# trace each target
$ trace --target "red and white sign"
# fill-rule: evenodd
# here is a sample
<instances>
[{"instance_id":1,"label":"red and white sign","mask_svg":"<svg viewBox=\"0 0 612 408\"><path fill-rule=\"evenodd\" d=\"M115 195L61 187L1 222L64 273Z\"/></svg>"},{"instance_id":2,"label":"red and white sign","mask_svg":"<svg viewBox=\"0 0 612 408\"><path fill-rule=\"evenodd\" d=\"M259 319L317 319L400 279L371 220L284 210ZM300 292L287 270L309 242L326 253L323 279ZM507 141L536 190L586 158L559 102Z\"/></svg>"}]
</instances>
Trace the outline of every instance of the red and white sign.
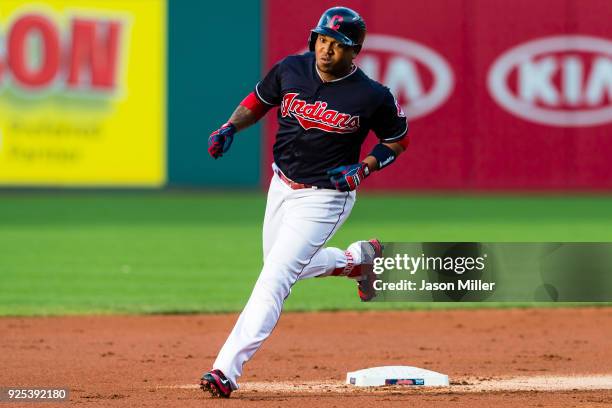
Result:
<instances>
[{"instance_id":1,"label":"red and white sign","mask_svg":"<svg viewBox=\"0 0 612 408\"><path fill-rule=\"evenodd\" d=\"M612 168L608 161L612 154L612 33L609 22L612 6L611 0L567 0L491 0L476 2L433 0L416 4L399 0L373 1L349 0L342 5L353 8L364 17L367 27L365 43L356 63L369 76L390 88L409 119L409 149L391 166L368 178L362 189L451 190L590 190L612 190ZM337 4L324 0L312 0L307 7L295 0L267 0L265 21L272 22L267 26L265 72L280 59L305 47L309 32L316 24L322 12ZM277 125L272 114L267 120L264 174L269 174L270 153ZM372 135L366 141L361 153L366 154L378 140Z\"/></svg>"},{"instance_id":2,"label":"red and white sign","mask_svg":"<svg viewBox=\"0 0 612 408\"><path fill-rule=\"evenodd\" d=\"M401 104L409 119L413 119L427 115L443 104L448 98L453 90L454 78L451 68L445 59L434 50L409 39L381 34L368 34L367 45L360 54L356 62L359 67L371 78L386 85L396 97L405 102Z\"/></svg>"},{"instance_id":3,"label":"red and white sign","mask_svg":"<svg viewBox=\"0 0 612 408\"><path fill-rule=\"evenodd\" d=\"M612 40L586 36L570 35L544 38L531 41L507 51L494 62L488 77L488 86L492 96L503 108L521 118L538 123L554 126L567 127L579 127L600 125L612 122ZM514 77L514 86L511 85L511 77Z\"/></svg>"}]
</instances>

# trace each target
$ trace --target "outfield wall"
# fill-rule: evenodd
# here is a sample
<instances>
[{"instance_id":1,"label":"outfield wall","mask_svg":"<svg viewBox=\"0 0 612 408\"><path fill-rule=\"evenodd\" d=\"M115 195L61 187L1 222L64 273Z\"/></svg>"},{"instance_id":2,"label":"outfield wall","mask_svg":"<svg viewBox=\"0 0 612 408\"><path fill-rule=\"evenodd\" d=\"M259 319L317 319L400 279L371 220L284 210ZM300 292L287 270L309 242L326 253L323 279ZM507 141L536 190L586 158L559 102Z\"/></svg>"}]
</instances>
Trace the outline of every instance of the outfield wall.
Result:
<instances>
[{"instance_id":1,"label":"outfield wall","mask_svg":"<svg viewBox=\"0 0 612 408\"><path fill-rule=\"evenodd\" d=\"M0 7L0 187L83 187L160 188L169 185L185 187L258 187L260 182L260 125L239 134L231 154L216 163L206 152L208 135L228 118L235 107L258 79L261 67L260 36L260 2L219 3L155 0L128 0L117 2L102 0L48 0L42 1L2 0Z\"/></svg>"},{"instance_id":2,"label":"outfield wall","mask_svg":"<svg viewBox=\"0 0 612 408\"><path fill-rule=\"evenodd\" d=\"M388 85L398 98L410 120L410 151L380 176L371 177L364 185L365 189L516 190L607 190L612 188L612 169L607 158L612 157L612 34L609 21L612 5L609 0L470 0L460 1L434 0L418 2L388 0L383 2L351 1L344 3L360 11L369 29L364 49L358 60L360 67L374 78ZM305 9L296 1L268 0L267 17L269 28L266 68L288 54L299 52L305 48L305 32L314 25L321 11L334 4L324 0L312 0ZM266 141L271 145L275 126L269 122ZM372 137L364 150L369 150L376 138Z\"/></svg>"},{"instance_id":3,"label":"outfield wall","mask_svg":"<svg viewBox=\"0 0 612 408\"><path fill-rule=\"evenodd\" d=\"M166 185L166 2L162 0L125 0L120 3L101 0L76 1L52 0L41 2L3 0L0 4L0 184L6 186L79 186L160 187Z\"/></svg>"},{"instance_id":4,"label":"outfield wall","mask_svg":"<svg viewBox=\"0 0 612 408\"><path fill-rule=\"evenodd\" d=\"M169 42L168 155L168 181L170 185L186 187L200 186L213 187L256 187L260 184L261 125L257 125L237 134L230 153L219 160L212 160L207 152L207 140L210 133L228 120L234 109L258 80L261 68L260 35L261 5L256 1L245 1L238 6L232 2L196 2L177 1L169 3Z\"/></svg>"},{"instance_id":5,"label":"outfield wall","mask_svg":"<svg viewBox=\"0 0 612 408\"><path fill-rule=\"evenodd\" d=\"M48 0L41 2L3 0L0 9L0 186L9 187L238 187L265 187L270 174L270 153L276 127L273 111L263 125L258 125L238 135L229 155L218 161L207 156L207 135L226 120L234 108L272 64L286 55L304 51L308 34L323 10L335 4L329 1L314 0L305 5L296 1L266 0L212 4L197 2L154 0ZM612 7L609 0L474 0L406 2L391 0L379 2L361 0L343 3L361 12L368 25L368 37L358 62L363 71L392 88L410 119L410 151L383 174L369 178L363 189L443 190L515 190L606 191L612 188L612 169L607 162L612 153L612 40L608 20ZM372 135L363 150L369 150L376 140Z\"/></svg>"}]
</instances>

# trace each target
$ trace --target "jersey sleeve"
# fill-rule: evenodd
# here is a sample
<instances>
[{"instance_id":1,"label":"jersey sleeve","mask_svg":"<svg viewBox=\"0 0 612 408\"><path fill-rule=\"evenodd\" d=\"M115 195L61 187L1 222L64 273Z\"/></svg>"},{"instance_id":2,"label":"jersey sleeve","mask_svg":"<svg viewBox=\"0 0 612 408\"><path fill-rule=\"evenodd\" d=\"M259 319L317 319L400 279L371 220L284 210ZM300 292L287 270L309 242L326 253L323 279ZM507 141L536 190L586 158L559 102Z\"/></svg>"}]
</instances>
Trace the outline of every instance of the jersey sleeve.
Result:
<instances>
[{"instance_id":1,"label":"jersey sleeve","mask_svg":"<svg viewBox=\"0 0 612 408\"><path fill-rule=\"evenodd\" d=\"M372 118L372 129L380 140L385 143L397 142L405 138L408 131L408 123L405 115L401 107L389 90L385 88L385 96L382 102L375 112Z\"/></svg>"},{"instance_id":2,"label":"jersey sleeve","mask_svg":"<svg viewBox=\"0 0 612 408\"><path fill-rule=\"evenodd\" d=\"M272 68L264 78L255 85L255 94L260 101L269 106L276 106L280 105L281 99L281 70L283 61L280 61L272 67Z\"/></svg>"}]
</instances>

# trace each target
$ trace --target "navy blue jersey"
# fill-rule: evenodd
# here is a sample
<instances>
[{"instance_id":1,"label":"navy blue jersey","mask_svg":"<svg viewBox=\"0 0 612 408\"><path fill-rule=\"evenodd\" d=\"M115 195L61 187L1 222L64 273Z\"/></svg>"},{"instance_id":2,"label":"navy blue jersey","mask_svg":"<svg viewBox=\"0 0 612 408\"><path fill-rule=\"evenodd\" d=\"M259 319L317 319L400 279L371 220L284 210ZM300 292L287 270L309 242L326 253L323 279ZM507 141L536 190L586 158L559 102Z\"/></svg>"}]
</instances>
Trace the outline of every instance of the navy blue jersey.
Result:
<instances>
[{"instance_id":1,"label":"navy blue jersey","mask_svg":"<svg viewBox=\"0 0 612 408\"><path fill-rule=\"evenodd\" d=\"M405 137L408 125L404 114L389 89L368 77L358 67L345 77L325 83L316 70L314 53L309 52L301 55L289 56L275 65L263 80L256 85L255 90L259 100L269 106L280 106L278 113L279 128L273 149L274 161L287 177L295 181L324 188L334 188L325 172L330 169L359 162L360 149L369 131L373 130L381 142L397 142Z\"/></svg>"}]
</instances>

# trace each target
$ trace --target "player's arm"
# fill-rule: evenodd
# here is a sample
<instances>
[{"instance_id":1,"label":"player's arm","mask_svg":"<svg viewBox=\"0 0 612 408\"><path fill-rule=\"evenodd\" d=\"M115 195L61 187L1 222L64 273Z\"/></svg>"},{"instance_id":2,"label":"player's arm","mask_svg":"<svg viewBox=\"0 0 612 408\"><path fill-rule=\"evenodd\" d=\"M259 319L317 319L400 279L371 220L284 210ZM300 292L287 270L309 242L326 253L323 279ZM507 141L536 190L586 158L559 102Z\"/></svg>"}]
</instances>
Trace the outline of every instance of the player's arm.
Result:
<instances>
[{"instance_id":1,"label":"player's arm","mask_svg":"<svg viewBox=\"0 0 612 408\"><path fill-rule=\"evenodd\" d=\"M392 161L394 160L402 153L406 150L407 143L407 139L405 139L400 142L386 143L381 144L386 147L391 151L388 154L393 157ZM377 158L370 154L361 161L366 164L370 173L381 169L379 160L383 162L383 158Z\"/></svg>"},{"instance_id":2,"label":"player's arm","mask_svg":"<svg viewBox=\"0 0 612 408\"><path fill-rule=\"evenodd\" d=\"M211 156L216 159L223 156L229 149L232 143L235 133L252 125L262 118L271 108L280 104L280 69L281 63L277 63L270 71L265 78L256 85L255 90L245 97L232 114L228 121L210 135L208 142L208 151Z\"/></svg>"},{"instance_id":3,"label":"player's arm","mask_svg":"<svg viewBox=\"0 0 612 408\"><path fill-rule=\"evenodd\" d=\"M227 122L233 124L237 132L247 128L257 122L261 117L248 108L240 104L234 111Z\"/></svg>"},{"instance_id":4,"label":"player's arm","mask_svg":"<svg viewBox=\"0 0 612 408\"><path fill-rule=\"evenodd\" d=\"M208 151L211 156L216 159L223 156L229 149L233 141L234 134L252 125L262 118L269 110L271 106L266 105L257 98L253 91L239 104L230 117L228 121L217 130L210 135Z\"/></svg>"},{"instance_id":5,"label":"player's arm","mask_svg":"<svg viewBox=\"0 0 612 408\"><path fill-rule=\"evenodd\" d=\"M373 119L373 129L378 137L380 142L374 146L372 150L362 161L368 168L368 173L380 170L394 163L398 156L405 151L408 145L408 124L407 119L400 105L390 92L387 90L386 94Z\"/></svg>"},{"instance_id":6,"label":"player's arm","mask_svg":"<svg viewBox=\"0 0 612 408\"><path fill-rule=\"evenodd\" d=\"M245 97L234 111L228 121L230 123L235 127L237 132L246 128L252 125L258 121L275 105L271 104L267 104L264 102L257 96L256 91L252 91L247 97Z\"/></svg>"},{"instance_id":7,"label":"player's arm","mask_svg":"<svg viewBox=\"0 0 612 408\"><path fill-rule=\"evenodd\" d=\"M328 171L329 178L339 191L351 191L357 188L361 182L373 172L378 171L392 164L400 154L404 152L408 144L408 139L406 135L408 131L408 124L405 116L400 106L391 93L387 89L387 94L373 117L373 130L380 139L380 143L376 144L370 153L359 163L335 168Z\"/></svg>"},{"instance_id":8,"label":"player's arm","mask_svg":"<svg viewBox=\"0 0 612 408\"><path fill-rule=\"evenodd\" d=\"M370 154L363 159L360 163L346 166L341 166L328 171L327 173L338 191L351 191L357 188L364 179L369 176L372 172L377 171L389 165L402 153L406 150L407 143L407 139L402 139L400 142L380 143L375 146Z\"/></svg>"}]
</instances>

